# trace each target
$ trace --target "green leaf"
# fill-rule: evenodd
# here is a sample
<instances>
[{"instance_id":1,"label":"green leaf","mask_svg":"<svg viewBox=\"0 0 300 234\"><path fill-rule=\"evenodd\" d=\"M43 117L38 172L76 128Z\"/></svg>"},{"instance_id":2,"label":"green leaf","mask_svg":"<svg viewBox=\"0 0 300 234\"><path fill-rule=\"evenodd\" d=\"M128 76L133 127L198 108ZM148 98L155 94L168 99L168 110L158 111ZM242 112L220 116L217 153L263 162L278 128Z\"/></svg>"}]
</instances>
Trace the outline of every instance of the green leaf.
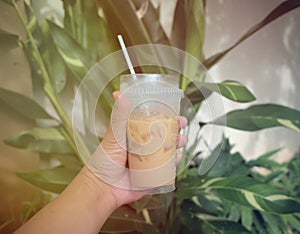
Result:
<instances>
[{"instance_id":1,"label":"green leaf","mask_svg":"<svg viewBox=\"0 0 300 234\"><path fill-rule=\"evenodd\" d=\"M72 6L74 6L77 0L63 0L63 2Z\"/></svg>"},{"instance_id":2,"label":"green leaf","mask_svg":"<svg viewBox=\"0 0 300 234\"><path fill-rule=\"evenodd\" d=\"M233 154L231 153L232 145L230 145L229 141L226 137L220 144L215 147L210 156L204 159L201 163L199 167L199 174L203 174L205 170L209 172L205 176L212 177L230 177L244 175L248 175L250 171L246 166L246 162L242 156L237 152ZM214 162L213 166L208 166L211 165L205 162L209 162L211 159Z\"/></svg>"},{"instance_id":3,"label":"green leaf","mask_svg":"<svg viewBox=\"0 0 300 234\"><path fill-rule=\"evenodd\" d=\"M211 154L212 155L210 155L202 160L198 168L198 171L199 175L203 175L207 173L210 169L212 169L217 160L221 158L219 157L223 157L224 159L224 154L221 154L221 151L224 147L224 142L221 142L221 143L217 145ZM210 171L211 174L214 174L212 173L214 172ZM217 171L219 171L218 169Z\"/></svg>"},{"instance_id":4,"label":"green leaf","mask_svg":"<svg viewBox=\"0 0 300 234\"><path fill-rule=\"evenodd\" d=\"M88 70L93 64L93 62L89 56L83 48L64 30L52 22L48 21L50 27L50 31L54 42L58 50L58 51L69 68L77 77L80 80L84 77Z\"/></svg>"},{"instance_id":5,"label":"green leaf","mask_svg":"<svg viewBox=\"0 0 300 234\"><path fill-rule=\"evenodd\" d=\"M61 164L64 168L74 170L80 170L82 168L82 164L81 163L76 156L77 155L61 154L52 154L51 156L57 159Z\"/></svg>"},{"instance_id":6,"label":"green leaf","mask_svg":"<svg viewBox=\"0 0 300 234\"><path fill-rule=\"evenodd\" d=\"M182 222L185 226L185 229L187 229L187 233L216 233L214 232L225 234L231 234L248 233L250 232L240 224L229 219L214 216L210 215L204 214L200 211L198 206L195 203L189 202L185 204L187 205L181 207L181 213L180 217Z\"/></svg>"},{"instance_id":7,"label":"green leaf","mask_svg":"<svg viewBox=\"0 0 300 234\"><path fill-rule=\"evenodd\" d=\"M258 157L257 159L248 161L247 164L247 165L252 167L255 166L264 167L270 169L276 168L280 168L281 166L280 164L273 160L269 159L271 156L282 150L282 148L280 148L268 152L264 154L263 155Z\"/></svg>"},{"instance_id":8,"label":"green leaf","mask_svg":"<svg viewBox=\"0 0 300 234\"><path fill-rule=\"evenodd\" d=\"M151 195L147 195L142 198L128 205L131 207L135 209L138 213L142 211L144 209L151 210L160 209L164 207L166 205L165 202L160 201L157 197Z\"/></svg>"},{"instance_id":9,"label":"green leaf","mask_svg":"<svg viewBox=\"0 0 300 234\"><path fill-rule=\"evenodd\" d=\"M273 187L262 183L250 177L235 177L226 179L222 178L213 178L201 179L197 178L189 178L181 182L177 194L178 198L189 198L203 193L203 191L208 191L217 195L222 198L230 201L256 210L269 212L283 214L298 212L300 212L300 203L296 200L287 196Z\"/></svg>"},{"instance_id":10,"label":"green leaf","mask_svg":"<svg viewBox=\"0 0 300 234\"><path fill-rule=\"evenodd\" d=\"M75 29L72 16L74 15L73 12L73 8L76 2L76 0L71 3L68 1L63 0L64 16L64 30L71 35L75 34Z\"/></svg>"},{"instance_id":11,"label":"green leaf","mask_svg":"<svg viewBox=\"0 0 300 234\"><path fill-rule=\"evenodd\" d=\"M100 30L99 35L98 55L100 59L101 59L115 51L119 49L119 45L116 41L112 40L113 36L110 28L102 17L101 19L100 17L99 22L98 29ZM119 65L116 61L114 65L113 63L113 66L118 67ZM102 46L105 45L107 46Z\"/></svg>"},{"instance_id":12,"label":"green leaf","mask_svg":"<svg viewBox=\"0 0 300 234\"><path fill-rule=\"evenodd\" d=\"M42 40L41 44L39 48L40 52L41 53L49 75L51 80L52 85L55 89L56 92L59 93L62 91L66 84L66 67L64 61L61 56L59 52L52 39L47 21L43 21L43 32L37 32L40 30L36 30L37 35L41 34Z\"/></svg>"},{"instance_id":13,"label":"green leaf","mask_svg":"<svg viewBox=\"0 0 300 234\"><path fill-rule=\"evenodd\" d=\"M64 30L53 24L50 25L51 30L58 33L54 40L65 62L69 68L76 76L80 81L88 70L99 59L111 53L115 50L115 44L111 37L110 32L105 21L99 17L97 11L98 7L95 1L77 1L73 8L68 4L64 4L66 14L65 19L65 30ZM98 89L104 85L106 85L106 87L99 98L98 106L101 106L101 110L109 117L113 104L112 92L116 90L118 86L115 81L107 84L112 77L108 77L107 74L100 69L94 68L89 75L94 74L102 78L95 81L94 79L90 79L91 85L90 83L86 95L83 91L81 95L83 99L87 99L90 93L99 93ZM76 22L81 24L77 28L78 32L77 33L81 35L81 45L76 40L80 41L76 36L76 32L73 29L72 35L66 32L67 30L72 31L72 24L76 24ZM110 65L110 69L114 70L117 66L117 61L111 61ZM89 114L88 112L84 117L85 126L88 126ZM78 12L78 8L82 8L82 12ZM83 102L83 110L85 107L85 102ZM79 19L75 19L77 15Z\"/></svg>"},{"instance_id":14,"label":"green leaf","mask_svg":"<svg viewBox=\"0 0 300 234\"><path fill-rule=\"evenodd\" d=\"M1 29L0 30L0 42L1 46L9 47L10 48L17 47L18 45L19 36L8 32Z\"/></svg>"},{"instance_id":15,"label":"green leaf","mask_svg":"<svg viewBox=\"0 0 300 234\"><path fill-rule=\"evenodd\" d=\"M202 85L206 88L214 92L216 92L225 97L233 101L237 102L241 102L241 103L254 101L255 99L254 95L242 84L240 82L227 80L222 82L218 84L214 84L208 83L200 84L200 86Z\"/></svg>"},{"instance_id":16,"label":"green leaf","mask_svg":"<svg viewBox=\"0 0 300 234\"><path fill-rule=\"evenodd\" d=\"M17 175L24 180L33 185L43 190L44 190L55 193L61 193L65 188L73 179L77 174L79 172L76 170L71 170L61 167L53 167L55 168L48 169L29 172L19 173Z\"/></svg>"},{"instance_id":17,"label":"green leaf","mask_svg":"<svg viewBox=\"0 0 300 234\"><path fill-rule=\"evenodd\" d=\"M19 113L28 118L33 119L51 119L54 118L50 116L40 105L30 98L20 94L16 92L1 88L0 89L0 99L8 105Z\"/></svg>"},{"instance_id":18,"label":"green leaf","mask_svg":"<svg viewBox=\"0 0 300 234\"><path fill-rule=\"evenodd\" d=\"M92 59L95 62L101 59L115 51L119 49L119 44L117 44L117 40L113 37L111 33L111 28L107 24L103 18L98 15L98 3L95 1L81 1L82 7L82 46ZM97 74L102 78L98 80L98 84L93 85L94 87L106 85L105 90L99 98L99 102L98 104L104 112L109 118L112 108L113 99L111 93L119 88L119 83L115 81L120 79L113 79L108 85L107 82L113 77L109 77L103 71L103 74ZM115 70L118 68L119 64L117 60L110 60L110 69ZM86 120L90 119L89 118L87 113ZM82 98L85 98L84 94ZM86 125L88 126L88 122Z\"/></svg>"},{"instance_id":19,"label":"green leaf","mask_svg":"<svg viewBox=\"0 0 300 234\"><path fill-rule=\"evenodd\" d=\"M41 27L42 27L39 22L37 18L35 10L33 6L26 4L24 4L24 11L26 15L27 16L23 16L27 19L27 30L33 34L34 40L37 45L39 45L41 41L42 40L44 39L42 34Z\"/></svg>"},{"instance_id":20,"label":"green leaf","mask_svg":"<svg viewBox=\"0 0 300 234\"><path fill-rule=\"evenodd\" d=\"M187 26L186 28L187 22L187 9L185 5L186 0L178 0L175 9L172 27L171 37L170 41L172 46L173 46L182 50L185 50L187 33Z\"/></svg>"},{"instance_id":21,"label":"green leaf","mask_svg":"<svg viewBox=\"0 0 300 234\"><path fill-rule=\"evenodd\" d=\"M250 233L248 230L238 223L230 220L228 219L217 219L219 218L214 219L213 217L205 220L205 224L206 223L214 230L219 232L223 234L241 234Z\"/></svg>"},{"instance_id":22,"label":"green leaf","mask_svg":"<svg viewBox=\"0 0 300 234\"><path fill-rule=\"evenodd\" d=\"M298 218L294 215L284 215L283 218L287 221L289 225L295 229L296 231L300 232L300 219Z\"/></svg>"},{"instance_id":23,"label":"green leaf","mask_svg":"<svg viewBox=\"0 0 300 234\"><path fill-rule=\"evenodd\" d=\"M264 222L263 223L262 218L260 212L256 211L253 211L253 224L252 229L256 231L257 232L253 232L255 233L264 234L262 233L267 233L267 232Z\"/></svg>"},{"instance_id":24,"label":"green leaf","mask_svg":"<svg viewBox=\"0 0 300 234\"><path fill-rule=\"evenodd\" d=\"M130 206L136 210L138 214L139 213L144 209L145 209L147 205L150 201L152 197L151 195L147 195L149 196L145 196L138 200L133 202L134 203L129 204L129 206Z\"/></svg>"},{"instance_id":25,"label":"green leaf","mask_svg":"<svg viewBox=\"0 0 300 234\"><path fill-rule=\"evenodd\" d=\"M201 86L200 87L199 82L190 82L185 89L184 94L193 105L199 104L201 102L210 96L213 92L212 90L205 88L207 87Z\"/></svg>"},{"instance_id":26,"label":"green leaf","mask_svg":"<svg viewBox=\"0 0 300 234\"><path fill-rule=\"evenodd\" d=\"M1 1L6 3L12 6L13 6L13 0L1 0ZM17 2L17 1L18 0L14 1Z\"/></svg>"},{"instance_id":27,"label":"green leaf","mask_svg":"<svg viewBox=\"0 0 300 234\"><path fill-rule=\"evenodd\" d=\"M232 209L229 209L227 210L228 214L228 218L229 216L231 220L235 222L238 222L241 218L241 210L239 206L235 204L233 204L232 205ZM224 202L224 199L223 200ZM234 206L235 205L235 208Z\"/></svg>"},{"instance_id":28,"label":"green leaf","mask_svg":"<svg viewBox=\"0 0 300 234\"><path fill-rule=\"evenodd\" d=\"M264 176L259 173L252 172L254 173L251 174L253 175L255 179L256 178L258 177L259 180L265 183L268 183L274 180L276 180L281 177L285 174L286 174L288 170L284 167L281 164L281 168L279 168L269 174L265 176Z\"/></svg>"},{"instance_id":29,"label":"green leaf","mask_svg":"<svg viewBox=\"0 0 300 234\"><path fill-rule=\"evenodd\" d=\"M9 219L0 224L0 232L2 230L9 225L14 222L14 218L10 218L12 219Z\"/></svg>"},{"instance_id":30,"label":"green leaf","mask_svg":"<svg viewBox=\"0 0 300 234\"><path fill-rule=\"evenodd\" d=\"M5 143L14 147L19 148L25 149L36 152L45 153L69 154L74 153L70 145L59 131L58 128L46 127L44 128L34 128L20 133L14 136L8 138L4 140Z\"/></svg>"},{"instance_id":31,"label":"green leaf","mask_svg":"<svg viewBox=\"0 0 300 234\"><path fill-rule=\"evenodd\" d=\"M97 11L97 6L96 1L81 1L82 5L82 42L83 48L85 48L94 61L98 61L98 50L103 51L107 56L110 52L105 52L109 49L111 54L112 52L111 47L112 41L110 37L109 40L102 41L105 37L105 40L108 36L106 25L103 19L98 16Z\"/></svg>"},{"instance_id":32,"label":"green leaf","mask_svg":"<svg viewBox=\"0 0 300 234\"><path fill-rule=\"evenodd\" d=\"M133 232L135 231L147 234L155 233L159 233L157 229L151 224L147 223L146 222L142 217L142 216L138 214L131 208L127 206L122 206L113 213L108 219L103 226L101 230L101 233L124 233Z\"/></svg>"},{"instance_id":33,"label":"green leaf","mask_svg":"<svg viewBox=\"0 0 300 234\"><path fill-rule=\"evenodd\" d=\"M283 148L279 148L274 150L268 151L269 152L262 154L264 155L262 155L257 158L267 160L268 159L275 154L281 151Z\"/></svg>"},{"instance_id":34,"label":"green leaf","mask_svg":"<svg viewBox=\"0 0 300 234\"><path fill-rule=\"evenodd\" d=\"M225 115L218 118L211 123L215 124L219 124L223 125L225 121L227 127L247 131L254 131L274 127L281 126L295 131L300 132L300 111L287 107L279 105L273 104L262 104L260 105L255 105L243 110L235 110L230 112Z\"/></svg>"},{"instance_id":35,"label":"green leaf","mask_svg":"<svg viewBox=\"0 0 300 234\"><path fill-rule=\"evenodd\" d=\"M171 38L172 45L187 52L198 60L203 61L204 57L203 52L203 48L205 29L205 16L204 1L200 0L192 1L183 0L179 0L177 3L174 16L173 23L172 33ZM194 63L190 63L187 58L185 58L184 65L184 70L189 72L193 80L200 81L204 80L204 73L199 72L198 64ZM182 88L185 89L187 80L183 79Z\"/></svg>"},{"instance_id":36,"label":"green leaf","mask_svg":"<svg viewBox=\"0 0 300 234\"><path fill-rule=\"evenodd\" d=\"M212 56L204 61L203 63L208 69L214 65L223 58L226 54L232 50L245 40L261 29L281 16L295 9L300 6L300 1L296 0L290 0L283 2L280 4L271 12L261 21L252 27L242 36L241 36L239 40L227 49Z\"/></svg>"},{"instance_id":37,"label":"green leaf","mask_svg":"<svg viewBox=\"0 0 300 234\"><path fill-rule=\"evenodd\" d=\"M46 51L50 54L48 54L47 64L46 64L49 71L50 77L56 92L60 93L62 91L66 84L66 70L64 62L55 48L51 42L51 46L49 43L49 49Z\"/></svg>"},{"instance_id":38,"label":"green leaf","mask_svg":"<svg viewBox=\"0 0 300 234\"><path fill-rule=\"evenodd\" d=\"M209 194L202 194L198 196L197 197L197 201L203 210L198 210L202 213L207 213L212 215L216 215L216 216L220 215L224 212L223 203L225 203L218 198L218 197L213 194Z\"/></svg>"},{"instance_id":39,"label":"green leaf","mask_svg":"<svg viewBox=\"0 0 300 234\"><path fill-rule=\"evenodd\" d=\"M252 209L250 209L250 208L243 206L240 207L241 211L241 219L242 225L248 229L249 230L251 230L253 221L253 214Z\"/></svg>"},{"instance_id":40,"label":"green leaf","mask_svg":"<svg viewBox=\"0 0 300 234\"><path fill-rule=\"evenodd\" d=\"M254 101L255 99L254 95L242 84L240 82L227 80L220 83L209 83L197 82L197 81L189 83L185 91L185 95L190 99L193 104L199 103L209 96L212 92L215 92L233 101L242 103Z\"/></svg>"},{"instance_id":41,"label":"green leaf","mask_svg":"<svg viewBox=\"0 0 300 234\"><path fill-rule=\"evenodd\" d=\"M262 218L264 219L264 223L265 223L269 234L270 233L282 233L280 226L281 225L282 225L279 221L279 216L277 216L263 212L261 212Z\"/></svg>"}]
</instances>

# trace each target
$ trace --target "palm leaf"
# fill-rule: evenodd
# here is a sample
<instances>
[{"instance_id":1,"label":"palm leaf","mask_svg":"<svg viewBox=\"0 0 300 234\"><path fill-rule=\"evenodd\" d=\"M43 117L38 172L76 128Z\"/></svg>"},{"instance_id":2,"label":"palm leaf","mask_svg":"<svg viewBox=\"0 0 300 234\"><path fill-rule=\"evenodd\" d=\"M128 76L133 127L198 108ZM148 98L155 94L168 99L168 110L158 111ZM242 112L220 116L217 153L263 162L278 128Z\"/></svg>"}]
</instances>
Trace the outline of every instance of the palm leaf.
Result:
<instances>
[{"instance_id":1,"label":"palm leaf","mask_svg":"<svg viewBox=\"0 0 300 234\"><path fill-rule=\"evenodd\" d=\"M9 106L20 114L28 118L33 119L53 119L39 104L32 99L13 91L1 88L0 89L0 100L7 104Z\"/></svg>"},{"instance_id":2,"label":"palm leaf","mask_svg":"<svg viewBox=\"0 0 300 234\"><path fill-rule=\"evenodd\" d=\"M34 128L20 133L14 136L8 138L4 140L5 143L14 147L42 153L70 154L75 153L71 147L64 137L60 132L58 128L46 127L44 128Z\"/></svg>"},{"instance_id":3,"label":"palm leaf","mask_svg":"<svg viewBox=\"0 0 300 234\"><path fill-rule=\"evenodd\" d=\"M81 81L91 66L94 65L89 55L80 44L71 37L68 33L58 26L52 22L48 21L50 28L50 32L58 51L67 65L71 71L75 74L79 81Z\"/></svg>"},{"instance_id":4,"label":"palm leaf","mask_svg":"<svg viewBox=\"0 0 300 234\"><path fill-rule=\"evenodd\" d=\"M17 174L19 177L31 184L43 190L44 190L55 193L61 193L65 188L71 182L78 172L77 170L72 170L66 169L62 167L56 167L54 168L41 170L28 172L20 173Z\"/></svg>"}]
</instances>

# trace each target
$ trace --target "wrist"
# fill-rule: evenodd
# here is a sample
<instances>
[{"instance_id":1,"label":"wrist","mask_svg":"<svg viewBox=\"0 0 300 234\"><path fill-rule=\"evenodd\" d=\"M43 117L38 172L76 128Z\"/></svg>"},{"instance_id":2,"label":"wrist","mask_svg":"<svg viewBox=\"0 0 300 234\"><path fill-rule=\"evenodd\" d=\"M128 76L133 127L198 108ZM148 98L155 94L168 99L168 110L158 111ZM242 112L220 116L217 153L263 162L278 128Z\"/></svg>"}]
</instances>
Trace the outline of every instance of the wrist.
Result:
<instances>
[{"instance_id":1,"label":"wrist","mask_svg":"<svg viewBox=\"0 0 300 234\"><path fill-rule=\"evenodd\" d=\"M85 165L80 172L82 176L82 182L86 185L89 192L93 197L92 199L95 203L94 204L97 212L101 213L102 215L104 209L110 214L115 210L118 208L118 204L114 195L109 185L108 185L100 179L98 178L97 178Z\"/></svg>"}]
</instances>

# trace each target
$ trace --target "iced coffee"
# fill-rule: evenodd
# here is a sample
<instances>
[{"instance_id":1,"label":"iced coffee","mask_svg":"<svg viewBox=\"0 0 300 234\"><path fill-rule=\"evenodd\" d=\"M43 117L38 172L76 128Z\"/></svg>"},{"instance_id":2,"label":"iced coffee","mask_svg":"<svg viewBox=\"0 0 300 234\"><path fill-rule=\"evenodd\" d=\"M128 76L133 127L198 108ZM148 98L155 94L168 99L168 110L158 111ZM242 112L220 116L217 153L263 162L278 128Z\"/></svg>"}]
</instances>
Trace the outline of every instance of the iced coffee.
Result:
<instances>
[{"instance_id":1,"label":"iced coffee","mask_svg":"<svg viewBox=\"0 0 300 234\"><path fill-rule=\"evenodd\" d=\"M170 186L174 185L176 174L175 160L177 136L179 131L178 126L178 118L174 115L170 114L148 113L146 114L139 110L135 110L131 115L128 124L127 136L128 142L128 158L131 182L133 187L142 188L152 188L170 185Z\"/></svg>"},{"instance_id":2,"label":"iced coffee","mask_svg":"<svg viewBox=\"0 0 300 234\"><path fill-rule=\"evenodd\" d=\"M121 76L120 81L121 91L126 97L130 107L130 111L127 117L127 139L128 163L131 185L133 189L141 190L146 189L155 194L169 192L175 190L176 167L175 163L176 153L176 147L178 131L178 115L180 108L180 100L182 96L182 92L178 87L178 77L165 74L134 74Z\"/></svg>"}]
</instances>

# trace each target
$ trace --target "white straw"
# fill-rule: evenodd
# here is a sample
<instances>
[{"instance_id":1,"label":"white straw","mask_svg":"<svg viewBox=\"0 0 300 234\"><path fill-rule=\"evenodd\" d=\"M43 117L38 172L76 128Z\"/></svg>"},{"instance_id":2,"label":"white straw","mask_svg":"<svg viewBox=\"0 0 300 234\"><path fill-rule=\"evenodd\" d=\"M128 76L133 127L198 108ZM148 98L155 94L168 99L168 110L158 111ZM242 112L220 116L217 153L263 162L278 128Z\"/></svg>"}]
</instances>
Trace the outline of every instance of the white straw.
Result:
<instances>
[{"instance_id":1,"label":"white straw","mask_svg":"<svg viewBox=\"0 0 300 234\"><path fill-rule=\"evenodd\" d=\"M119 34L117 37L118 37L119 43L122 49L122 51L124 55L125 59L131 74L135 74L135 72L130 58L124 42L122 37L123 36Z\"/></svg>"}]
</instances>

